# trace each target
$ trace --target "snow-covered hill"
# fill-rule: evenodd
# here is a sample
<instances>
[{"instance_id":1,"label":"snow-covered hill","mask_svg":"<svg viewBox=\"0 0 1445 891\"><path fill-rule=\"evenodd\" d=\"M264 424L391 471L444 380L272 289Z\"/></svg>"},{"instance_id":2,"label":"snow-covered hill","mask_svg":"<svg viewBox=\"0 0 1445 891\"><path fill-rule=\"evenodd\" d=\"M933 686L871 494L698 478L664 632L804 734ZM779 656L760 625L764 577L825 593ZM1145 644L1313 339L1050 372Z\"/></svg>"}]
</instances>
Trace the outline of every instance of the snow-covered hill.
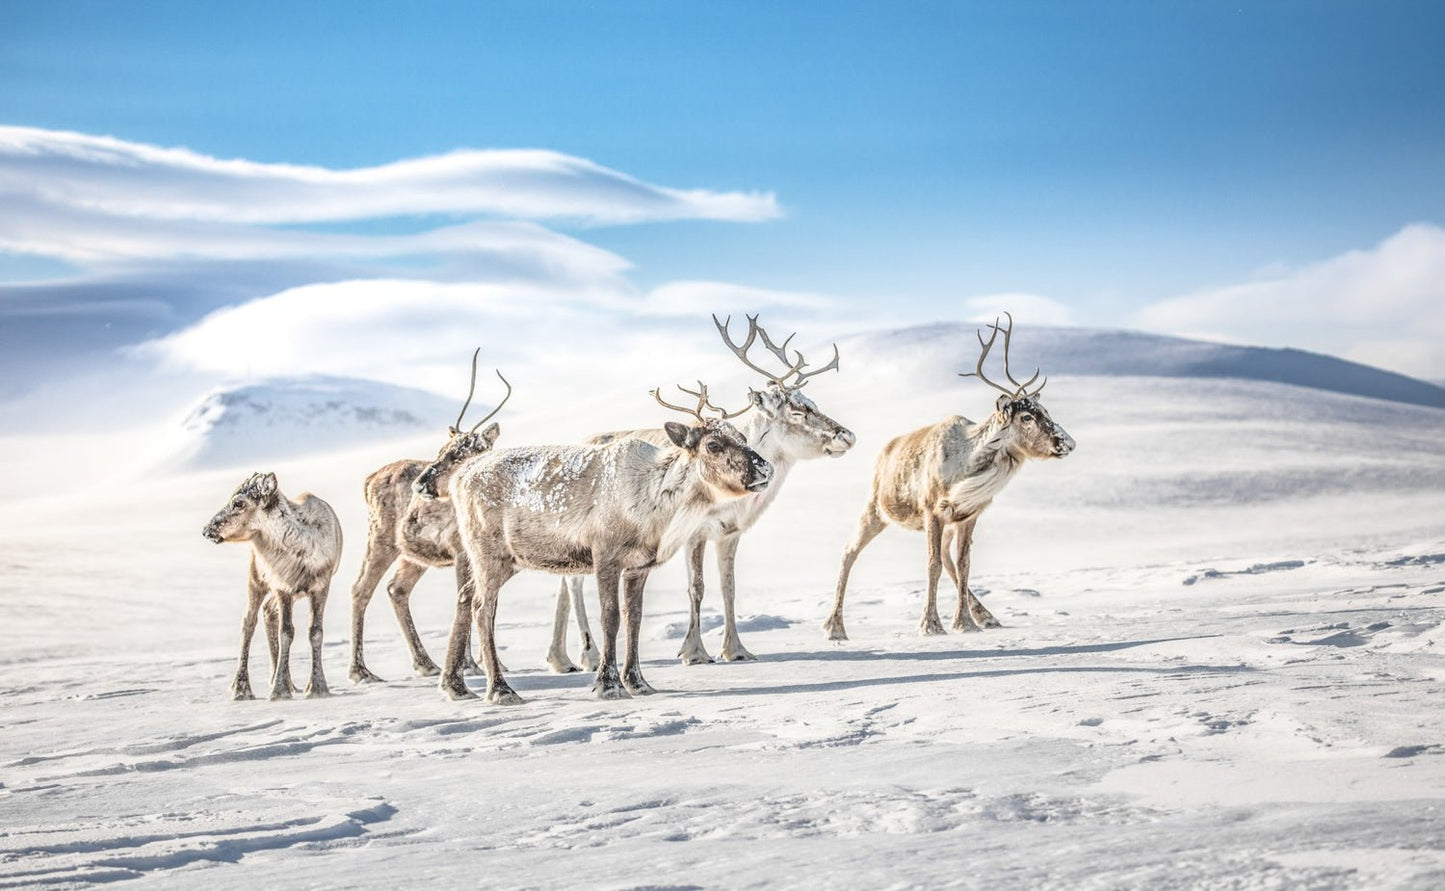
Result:
<instances>
[{"instance_id":1,"label":"snow-covered hill","mask_svg":"<svg viewBox=\"0 0 1445 891\"><path fill-rule=\"evenodd\" d=\"M1229 345L1139 332L1057 327L1031 327L1019 324L1015 331L1010 364L1026 378L1037 366L1047 375L1131 376L1173 378L1231 378L1278 383L1445 409L1445 387L1358 363L1306 351ZM971 371L977 355L976 324L942 323L931 325L864 334L840 340L840 347L852 368L866 368L876 362L896 364L930 378L963 371Z\"/></svg>"},{"instance_id":2,"label":"snow-covered hill","mask_svg":"<svg viewBox=\"0 0 1445 891\"><path fill-rule=\"evenodd\" d=\"M393 441L428 432L441 436L459 408L454 402L426 391L362 379L319 376L273 379L253 384L219 388L205 395L186 415L182 423L185 436L182 459L192 467L222 467L298 456L375 442Z\"/></svg>"}]
</instances>

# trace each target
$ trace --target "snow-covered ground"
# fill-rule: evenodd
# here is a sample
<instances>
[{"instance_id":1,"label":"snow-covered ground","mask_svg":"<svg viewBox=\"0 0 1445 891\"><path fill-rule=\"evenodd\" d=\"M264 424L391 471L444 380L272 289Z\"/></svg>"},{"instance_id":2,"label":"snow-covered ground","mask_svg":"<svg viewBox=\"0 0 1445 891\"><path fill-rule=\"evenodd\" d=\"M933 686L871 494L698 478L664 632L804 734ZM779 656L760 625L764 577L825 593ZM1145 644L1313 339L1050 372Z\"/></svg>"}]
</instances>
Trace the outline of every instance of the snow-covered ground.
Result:
<instances>
[{"instance_id":1,"label":"snow-covered ground","mask_svg":"<svg viewBox=\"0 0 1445 891\"><path fill-rule=\"evenodd\" d=\"M346 681L348 594L363 547L362 476L392 458L433 454L442 434L259 465L118 478L46 499L15 496L0 508L0 888L134 879L173 886L689 887L1440 887L1445 875L1445 409L1344 393L1333 371L1295 385L1165 369L1074 367L1050 379L1044 402L1080 444L1068 459L1027 466L978 525L973 580L1005 629L919 638L924 569L922 536L890 529L860 557L847 602L848 642L823 638L839 552L865 499L874 456L888 437L958 411L978 417L992 402L986 387L950 375L971 366L971 343L925 330L859 336L844 343L844 372L809 384L817 403L860 436L853 454L796 467L775 507L743 542L739 558L741 633L758 662L682 667L674 657L687 611L676 561L650 582L642 652L656 696L610 704L593 698L588 675L552 675L542 666L556 580L525 574L503 589L498 641L523 706L445 701L430 679L416 678L383 594L368 614L368 663L390 683L356 688ZM244 589L246 549L204 542L199 528L247 471L274 468L287 494L310 489L334 503L349 537L327 615L328 700L231 703L228 696ZM661 422L642 368L637 390L575 397L519 391L501 417L503 445L575 439L595 430ZM433 656L444 650L452 579L434 571L417 587L412 607ZM719 650L718 599L708 597L704 641ZM1055 346L1089 354L1088 334Z\"/></svg>"}]
</instances>

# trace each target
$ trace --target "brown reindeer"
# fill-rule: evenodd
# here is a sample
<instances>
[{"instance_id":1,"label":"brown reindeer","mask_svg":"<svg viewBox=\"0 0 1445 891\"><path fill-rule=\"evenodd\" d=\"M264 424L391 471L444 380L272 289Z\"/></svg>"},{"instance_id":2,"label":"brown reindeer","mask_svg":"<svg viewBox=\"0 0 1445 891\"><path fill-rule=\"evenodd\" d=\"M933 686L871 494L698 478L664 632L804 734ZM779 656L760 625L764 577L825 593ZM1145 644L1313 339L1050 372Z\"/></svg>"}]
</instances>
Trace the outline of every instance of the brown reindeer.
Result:
<instances>
[{"instance_id":1,"label":"brown reindeer","mask_svg":"<svg viewBox=\"0 0 1445 891\"><path fill-rule=\"evenodd\" d=\"M342 537L339 521L329 504L316 496L302 493L294 502L280 493L274 473L253 474L234 491L229 502L203 527L202 535L215 543L249 542L251 549L247 608L243 618L239 663L231 689L235 700L254 699L249 678L249 650L259 610L266 611L266 630L273 666L270 699L290 698L294 690L289 667L290 647L294 637L293 606L296 599L309 598L310 616L311 673L306 693L309 698L329 695L322 667L323 616L330 583L341 557Z\"/></svg>"},{"instance_id":2,"label":"brown reindeer","mask_svg":"<svg viewBox=\"0 0 1445 891\"><path fill-rule=\"evenodd\" d=\"M486 454L467 463L451 478L450 491L475 584L460 593L441 683L442 692L454 699L473 697L461 676L468 625L475 619L489 681L487 699L495 703L511 704L523 701L502 677L493 634L500 586L523 568L565 575L596 573L603 629L601 655L594 689L603 700L654 692L641 673L638 653L644 588L649 572L682 548L718 503L764 490L772 477L772 466L748 446L740 433L724 420L704 417L705 396L695 410L686 410L697 422L693 427L669 421L664 428L673 447L663 448L633 437L602 445L513 448ZM626 586L623 604L628 632L628 650L619 673L616 647L619 624L619 585ZM474 613L469 591L479 602Z\"/></svg>"},{"instance_id":3,"label":"brown reindeer","mask_svg":"<svg viewBox=\"0 0 1445 891\"><path fill-rule=\"evenodd\" d=\"M350 677L354 683L383 681L366 666L364 658L364 622L366 610L380 580L394 563L397 567L386 589L411 653L414 671L421 676L434 676L440 672L422 644L409 607L411 592L428 568L453 566L462 552L454 510L449 500L428 500L414 495L413 486L426 470L434 482L445 482L457 466L491 449L501 431L497 424L483 425L498 413L511 395L511 385L497 372L508 391L494 409L464 433L460 426L474 394L478 351L473 355L470 391L455 424L448 428L448 439L430 464L424 459L399 460L383 467L368 476L363 487L368 511L368 539L359 577L352 588L352 639ZM466 669L474 673L481 670L467 651ZM469 575L458 565L457 580L459 589Z\"/></svg>"},{"instance_id":4,"label":"brown reindeer","mask_svg":"<svg viewBox=\"0 0 1445 891\"><path fill-rule=\"evenodd\" d=\"M974 372L959 375L977 378L1002 392L993 414L980 424L957 415L889 441L877 460L871 496L842 558L833 611L823 628L832 640L847 640L842 612L849 572L860 551L891 522L926 533L928 553L928 594L919 627L922 634L945 633L937 611L936 593L941 569L946 567L958 590L958 604L953 624L954 630L977 630L999 624L968 588L971 541L977 519L1028 458L1063 458L1075 448L1075 441L1052 419L1037 398L1045 383L1030 391L1039 374L1020 384L1007 369L1013 321L1010 315L1006 329L995 322L987 342L978 334L982 349ZM983 365L1000 332L1004 334L1004 369L1011 386L1004 386L985 377ZM946 551L956 541L956 563Z\"/></svg>"},{"instance_id":5,"label":"brown reindeer","mask_svg":"<svg viewBox=\"0 0 1445 891\"><path fill-rule=\"evenodd\" d=\"M726 347L747 367L767 379L760 390L749 390L748 417L737 425L749 444L774 467L772 482L764 492L720 503L685 548L688 561L689 626L678 654L684 664L712 663L701 637L700 613L704 590L703 562L707 543L713 542L719 574L724 614L724 631L720 655L725 662L757 658L743 646L737 631L735 613L735 564L739 541L775 500L794 465L800 461L844 455L856 441L854 434L823 413L814 402L800 391L812 377L840 367L836 344L832 361L814 371L803 372L807 365L802 354L794 349L795 360L787 356L792 334L779 345L772 340L754 316L748 316L748 333L741 345L733 341L729 332L730 317L724 322L713 316L714 323ZM573 588L559 591L551 651L565 650L566 612L569 592L574 603L581 579L568 579ZM661 428L602 434L587 441L596 445L627 436L638 437L661 447L669 443ZM749 357L749 350L759 341L785 368L781 373L762 367ZM683 391L706 400L705 392ZM577 623L585 629L586 619L580 615Z\"/></svg>"}]
</instances>

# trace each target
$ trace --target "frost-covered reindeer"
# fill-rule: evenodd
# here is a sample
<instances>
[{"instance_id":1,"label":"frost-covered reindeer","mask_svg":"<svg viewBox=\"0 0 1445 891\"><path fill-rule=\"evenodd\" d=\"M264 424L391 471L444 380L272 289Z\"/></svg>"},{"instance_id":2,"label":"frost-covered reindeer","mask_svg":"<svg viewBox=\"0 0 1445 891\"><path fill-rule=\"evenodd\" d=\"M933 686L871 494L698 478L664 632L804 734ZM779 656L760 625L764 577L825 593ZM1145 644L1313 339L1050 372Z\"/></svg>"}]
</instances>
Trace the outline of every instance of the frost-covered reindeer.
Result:
<instances>
[{"instance_id":1,"label":"frost-covered reindeer","mask_svg":"<svg viewBox=\"0 0 1445 891\"><path fill-rule=\"evenodd\" d=\"M765 490L774 471L725 420L704 418L705 395L691 414L697 424L666 423L665 428L672 447L662 448L633 437L602 445L513 448L485 454L460 468L449 483L463 542L476 581L459 596L440 689L452 699L472 698L462 676L468 624L475 619L489 681L487 700L508 705L522 701L502 677L493 634L499 588L522 568L567 575L596 573L603 629L600 663L594 689L602 700L654 692L642 676L638 657L644 586L649 573L684 546L718 503ZM624 608L629 645L619 673L616 648L619 625L619 585L625 586ZM476 610L465 593L475 590Z\"/></svg>"},{"instance_id":2,"label":"frost-covered reindeer","mask_svg":"<svg viewBox=\"0 0 1445 891\"><path fill-rule=\"evenodd\" d=\"M227 504L202 529L203 536L216 543L249 542L251 546L247 607L243 618L239 661L232 687L233 699L254 699L249 677L249 652L259 609L266 611L266 631L273 661L270 699L290 698L293 688L289 666L289 652L294 637L293 606L296 599L310 598L311 673L306 695L312 698L329 694L322 667L323 617L330 584L340 559L343 541L339 522L328 502L304 492L295 502L280 493L274 473L254 474L240 485Z\"/></svg>"},{"instance_id":3,"label":"frost-covered reindeer","mask_svg":"<svg viewBox=\"0 0 1445 891\"><path fill-rule=\"evenodd\" d=\"M761 390L749 390L751 415L738 425L750 446L774 467L773 479L766 491L721 503L687 545L690 624L678 655L685 664L712 663L701 639L700 612L704 591L703 558L708 541L714 544L721 585L725 620L721 658L731 661L756 658L741 644L735 620L735 560L740 537L751 528L775 499L792 467L801 460L842 456L856 441L854 434L823 413L811 399L799 392L811 377L840 367L836 344L833 359L825 366L805 374L806 360L794 349L795 360L787 358L791 335L778 346L753 316L748 316L748 333L741 345L734 342L729 331L730 319L720 322L714 314L713 320L723 341L745 366L768 380ZM662 447L669 443L665 431L654 429L603 434L588 441L601 444L622 437L637 437ZM567 592L559 591L552 651L565 650ZM760 338L763 347L780 361L786 370L779 374L763 368L749 359L748 352ZM579 598L581 577L566 580L574 602Z\"/></svg>"},{"instance_id":4,"label":"frost-covered reindeer","mask_svg":"<svg viewBox=\"0 0 1445 891\"><path fill-rule=\"evenodd\" d=\"M433 676L440 672L421 642L409 606L412 590L428 568L453 566L462 550L454 511L449 500L428 500L413 493L413 485L426 471L441 490L457 466L491 449L501 430L495 422L481 429L505 405L513 389L498 370L497 375L508 389L502 400L469 430L462 432L461 425L474 394L478 351L473 355L470 391L455 424L448 428L448 439L430 464L424 459L400 460L384 466L367 477L363 489L368 511L368 539L360 573L352 589L352 644L349 676L354 683L382 681L364 662L364 622L366 610L382 577L393 564L398 565L386 589L412 655L413 667L418 676ZM468 650L466 660L467 671L480 672ZM457 580L460 588L468 574L458 565Z\"/></svg>"},{"instance_id":5,"label":"frost-covered reindeer","mask_svg":"<svg viewBox=\"0 0 1445 891\"><path fill-rule=\"evenodd\" d=\"M946 568L958 589L958 604L953 624L954 630L977 630L999 624L968 588L971 540L977 519L1028 458L1063 458L1075 448L1075 441L1053 421L1038 399L1044 383L1030 391L1040 372L1022 384L1014 379L1007 366L1013 321L1010 315L1005 329L995 321L988 341L978 334L982 349L974 372L959 375L977 378L1002 392L993 415L979 424L957 415L889 441L878 458L869 502L843 555L832 614L823 626L832 640L847 640L842 612L849 572L860 551L892 521L907 529L923 530L927 537L928 569L927 597L920 623L921 634L945 633L937 611L936 593L941 568ZM983 365L999 333L1004 335L1004 372L1012 386L1003 386L984 376ZM956 541L956 563L947 550Z\"/></svg>"}]
</instances>

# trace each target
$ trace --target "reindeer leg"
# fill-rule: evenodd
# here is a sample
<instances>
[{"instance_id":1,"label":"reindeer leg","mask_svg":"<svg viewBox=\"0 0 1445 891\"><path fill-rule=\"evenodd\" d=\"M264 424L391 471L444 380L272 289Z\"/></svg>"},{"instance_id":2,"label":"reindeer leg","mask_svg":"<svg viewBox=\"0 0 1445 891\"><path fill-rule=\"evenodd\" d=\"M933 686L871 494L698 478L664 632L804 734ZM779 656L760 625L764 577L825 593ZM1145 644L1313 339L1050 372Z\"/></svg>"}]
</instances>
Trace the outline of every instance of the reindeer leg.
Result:
<instances>
[{"instance_id":1,"label":"reindeer leg","mask_svg":"<svg viewBox=\"0 0 1445 891\"><path fill-rule=\"evenodd\" d=\"M411 560L403 556L396 564L393 574L387 585L387 593L397 620L411 654L414 673L419 676L436 676L440 671L425 649L418 632L410 608L410 597L415 586L428 569L426 565Z\"/></svg>"},{"instance_id":2,"label":"reindeer leg","mask_svg":"<svg viewBox=\"0 0 1445 891\"><path fill-rule=\"evenodd\" d=\"M600 660L598 650L593 637L587 617L583 593L584 576L573 576L568 578L568 583L572 605L583 646L581 657L584 668L590 671L596 671Z\"/></svg>"},{"instance_id":3,"label":"reindeer leg","mask_svg":"<svg viewBox=\"0 0 1445 891\"><path fill-rule=\"evenodd\" d=\"M962 523L950 524L946 529L942 548L943 558L958 595L958 603L953 621L951 626L953 630L966 632L980 630L968 613L967 579L969 555L969 544L973 520L969 520ZM950 552L956 543L956 559Z\"/></svg>"},{"instance_id":4,"label":"reindeer leg","mask_svg":"<svg viewBox=\"0 0 1445 891\"><path fill-rule=\"evenodd\" d=\"M398 550L394 545L386 542L378 535L373 535L368 541L360 573L351 590L351 655L349 677L355 683L383 682L381 678L370 671L364 663L364 624L365 614L377 586L398 555Z\"/></svg>"},{"instance_id":5,"label":"reindeer leg","mask_svg":"<svg viewBox=\"0 0 1445 891\"><path fill-rule=\"evenodd\" d=\"M628 633L628 644L622 674L623 683L628 692L635 695L648 695L657 692L641 675L639 654L640 650L640 636L643 606L643 593L648 574L646 570L638 570L628 574L625 578L625 599L624 604Z\"/></svg>"},{"instance_id":6,"label":"reindeer leg","mask_svg":"<svg viewBox=\"0 0 1445 891\"><path fill-rule=\"evenodd\" d=\"M255 699L249 677L249 648L254 635L258 612L267 591L258 574L253 559L248 578L247 606L242 621L239 662L231 688L233 701Z\"/></svg>"},{"instance_id":7,"label":"reindeer leg","mask_svg":"<svg viewBox=\"0 0 1445 891\"><path fill-rule=\"evenodd\" d=\"M942 568L942 534L943 524L940 518L930 511L925 516L925 534L927 538L928 558L928 571L926 601L920 621L920 634L927 635L945 634L945 632L937 611L937 588Z\"/></svg>"},{"instance_id":8,"label":"reindeer leg","mask_svg":"<svg viewBox=\"0 0 1445 891\"><path fill-rule=\"evenodd\" d=\"M631 698L623 684L617 667L616 646L619 625L619 570L614 561L598 559L596 574L601 615L602 635L600 661L593 687L599 698L609 700Z\"/></svg>"},{"instance_id":9,"label":"reindeer leg","mask_svg":"<svg viewBox=\"0 0 1445 891\"><path fill-rule=\"evenodd\" d=\"M267 596L262 605L264 624L270 655L270 677L274 677L278 663L280 618L280 599L274 592ZM288 674L287 687L289 692L293 694L297 691Z\"/></svg>"},{"instance_id":10,"label":"reindeer leg","mask_svg":"<svg viewBox=\"0 0 1445 891\"><path fill-rule=\"evenodd\" d=\"M704 534L698 534L687 544L688 570L688 591L690 607L689 627L678 654L686 665L713 663L713 659L707 652L701 639L700 622L700 610L704 592L704 582L703 561L707 539Z\"/></svg>"},{"instance_id":11,"label":"reindeer leg","mask_svg":"<svg viewBox=\"0 0 1445 891\"><path fill-rule=\"evenodd\" d=\"M289 666L290 647L294 638L294 621L293 617L294 593L287 591L276 591L275 595L279 617L278 647L277 662L273 672L270 699L290 699L295 688L291 681Z\"/></svg>"},{"instance_id":12,"label":"reindeer leg","mask_svg":"<svg viewBox=\"0 0 1445 891\"><path fill-rule=\"evenodd\" d=\"M477 645L477 658L473 657L469 638L464 658L464 670L468 676L489 676L484 664L478 663L478 658L482 658L484 663L484 645L479 641ZM462 585L475 583L469 564L466 563L465 552L459 552L456 564L459 590ZM474 596L472 603L474 611L473 618L474 623L476 619L475 610L480 608L480 599ZM500 672L506 673L510 670L499 661ZM470 625L467 632L470 639Z\"/></svg>"},{"instance_id":13,"label":"reindeer leg","mask_svg":"<svg viewBox=\"0 0 1445 891\"><path fill-rule=\"evenodd\" d=\"M877 510L875 501L871 500L859 520L853 537L845 549L835 591L835 604L832 613L823 626L830 640L848 640L844 626L842 612L848 579L851 569L859 554L888 525Z\"/></svg>"},{"instance_id":14,"label":"reindeer leg","mask_svg":"<svg viewBox=\"0 0 1445 891\"><path fill-rule=\"evenodd\" d=\"M520 704L525 701L512 689L503 676L503 668L498 657L495 638L495 622L500 588L516 571L510 563L491 560L473 583L480 597L475 619L476 631L481 644L484 668L488 677L487 701L504 706Z\"/></svg>"},{"instance_id":15,"label":"reindeer leg","mask_svg":"<svg viewBox=\"0 0 1445 891\"><path fill-rule=\"evenodd\" d=\"M740 539L740 534L734 534L725 537L717 543L716 549L725 617L725 626L721 657L726 661L737 661L756 660L755 656L743 646L737 632L735 616L735 558Z\"/></svg>"},{"instance_id":16,"label":"reindeer leg","mask_svg":"<svg viewBox=\"0 0 1445 891\"><path fill-rule=\"evenodd\" d=\"M571 601L569 593L569 583L574 577L564 576L559 579L559 586L555 608L553 633L546 661L554 673L568 673L577 672L581 670L570 658L567 653L566 642L567 625L571 610Z\"/></svg>"},{"instance_id":17,"label":"reindeer leg","mask_svg":"<svg viewBox=\"0 0 1445 891\"><path fill-rule=\"evenodd\" d=\"M309 600L310 608L310 620L308 635L311 651L311 670L306 692L307 698L317 698L329 696L329 689L324 677L322 655L324 611L329 594L329 582L318 589L311 592Z\"/></svg>"},{"instance_id":18,"label":"reindeer leg","mask_svg":"<svg viewBox=\"0 0 1445 891\"><path fill-rule=\"evenodd\" d=\"M470 647L470 627L473 621L476 585L474 579L472 584L458 585L454 618L443 668L440 679L440 688L444 695L453 700L478 698L467 686L463 675L465 659ZM463 565L459 559L458 568Z\"/></svg>"},{"instance_id":19,"label":"reindeer leg","mask_svg":"<svg viewBox=\"0 0 1445 891\"><path fill-rule=\"evenodd\" d=\"M967 522L960 534L958 546L958 559L960 575L960 616L966 607L971 622L979 629L1000 628L1001 624L973 593L968 585L968 579L971 561L971 544L977 516Z\"/></svg>"}]
</instances>

